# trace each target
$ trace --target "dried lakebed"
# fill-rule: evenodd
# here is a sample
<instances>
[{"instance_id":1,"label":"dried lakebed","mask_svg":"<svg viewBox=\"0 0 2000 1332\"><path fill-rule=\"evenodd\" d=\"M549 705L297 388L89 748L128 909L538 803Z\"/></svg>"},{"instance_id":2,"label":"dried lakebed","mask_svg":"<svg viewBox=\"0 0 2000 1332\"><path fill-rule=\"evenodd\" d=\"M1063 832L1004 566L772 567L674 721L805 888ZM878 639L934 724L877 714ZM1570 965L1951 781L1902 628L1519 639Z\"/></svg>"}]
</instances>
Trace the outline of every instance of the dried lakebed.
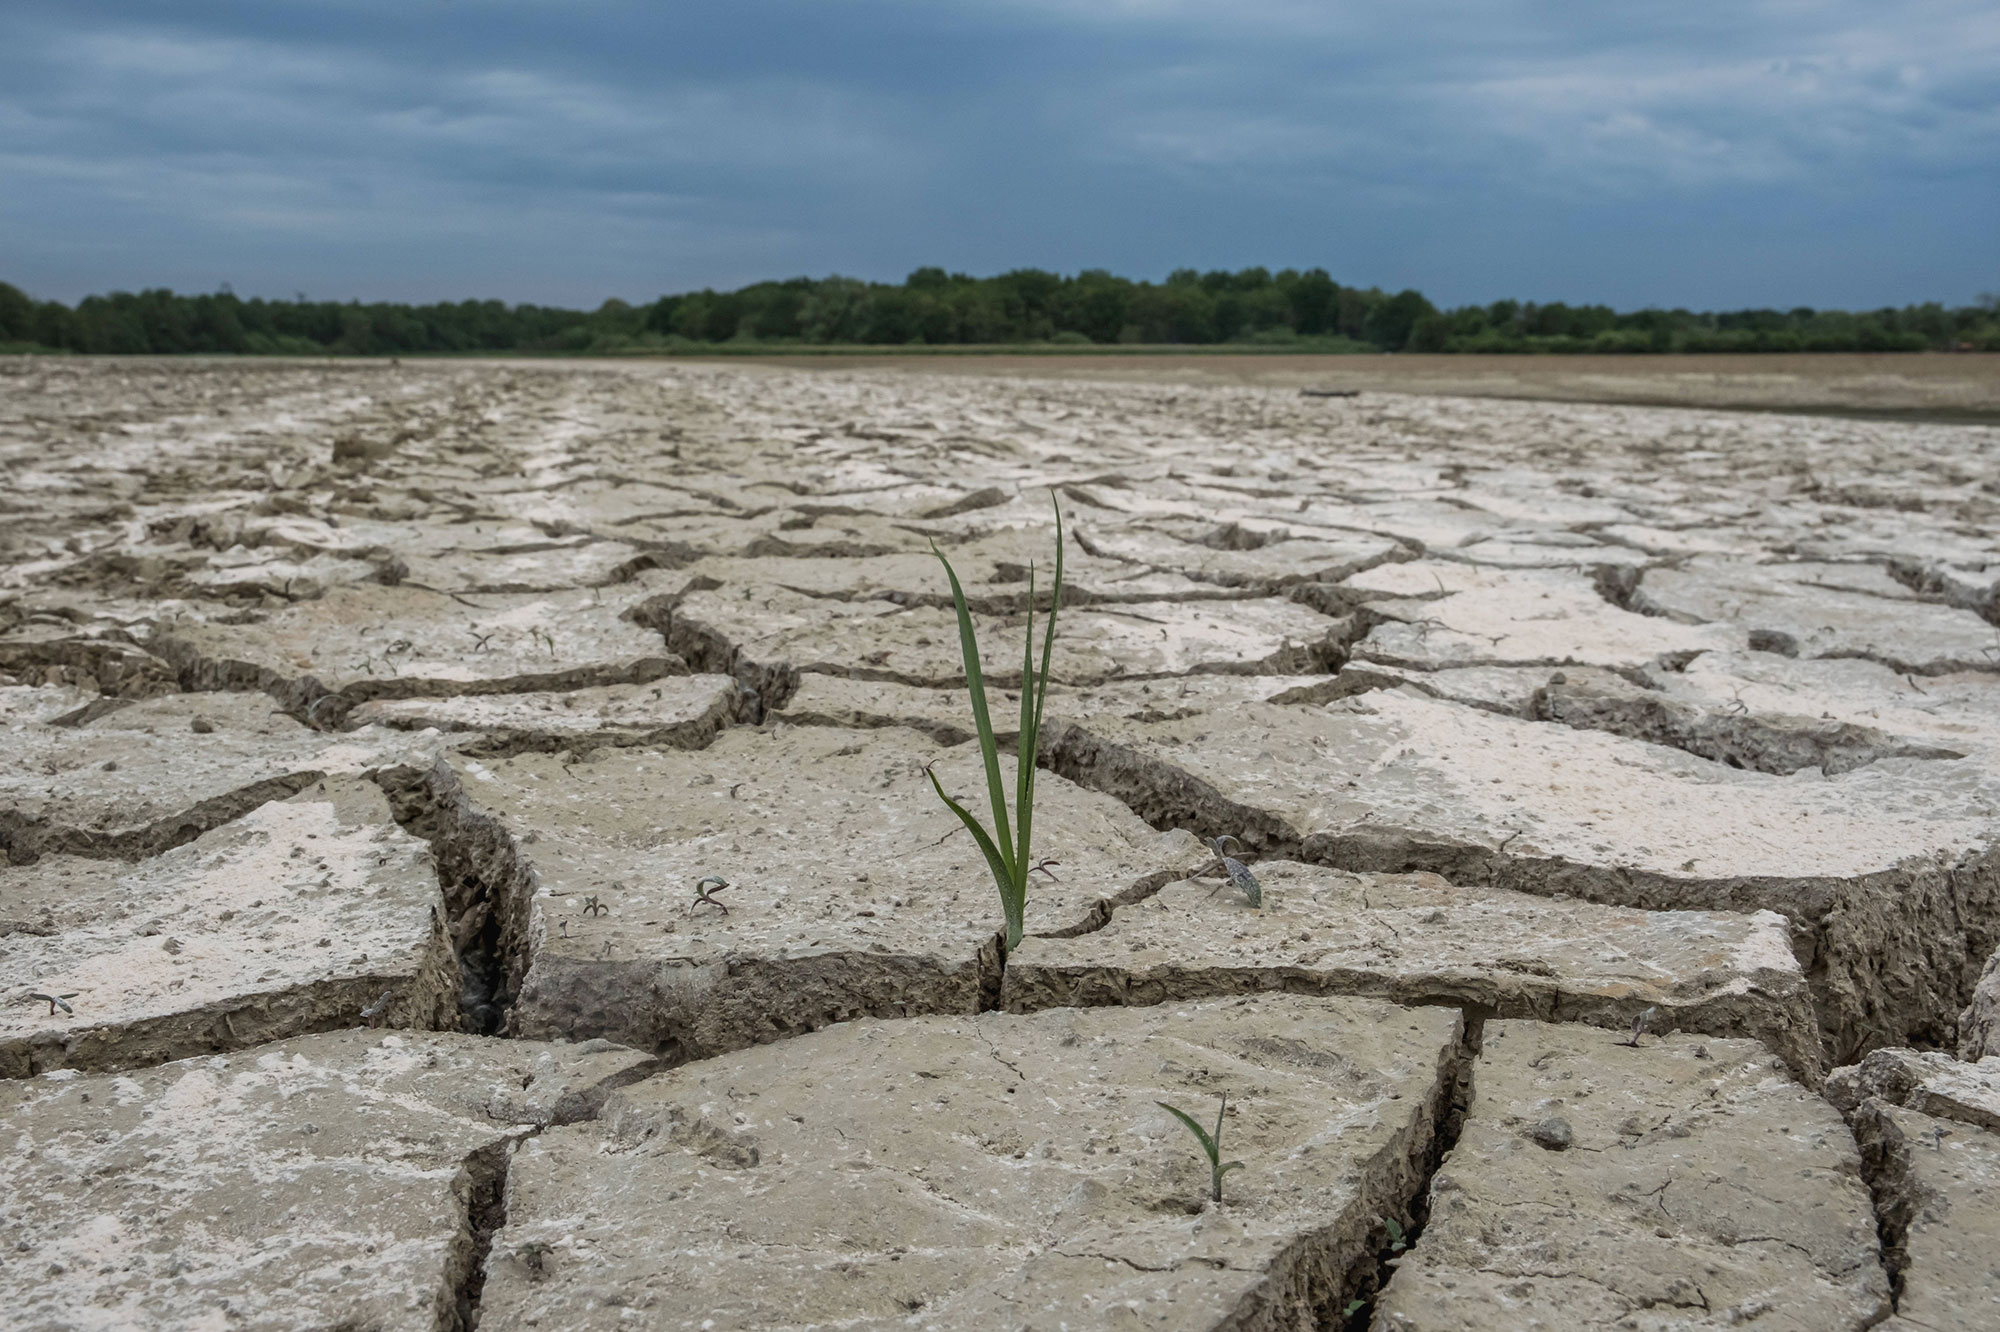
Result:
<instances>
[{"instance_id":1,"label":"dried lakebed","mask_svg":"<svg viewBox=\"0 0 2000 1332\"><path fill-rule=\"evenodd\" d=\"M2000 523L2000 431L1632 407L731 367L0 361L0 1133L0 1289L21 1328L1371 1328L2000 1327ZM983 861L925 776L968 798L982 785L935 541L965 578L1009 747L1031 566L1045 607L1053 489L1071 528L1024 941L1009 953ZM1224 1202L1196 1142L1159 1102L1212 1125L1223 1101ZM1228 884L1208 840L1230 835L1263 883L1261 910Z\"/></svg>"}]
</instances>

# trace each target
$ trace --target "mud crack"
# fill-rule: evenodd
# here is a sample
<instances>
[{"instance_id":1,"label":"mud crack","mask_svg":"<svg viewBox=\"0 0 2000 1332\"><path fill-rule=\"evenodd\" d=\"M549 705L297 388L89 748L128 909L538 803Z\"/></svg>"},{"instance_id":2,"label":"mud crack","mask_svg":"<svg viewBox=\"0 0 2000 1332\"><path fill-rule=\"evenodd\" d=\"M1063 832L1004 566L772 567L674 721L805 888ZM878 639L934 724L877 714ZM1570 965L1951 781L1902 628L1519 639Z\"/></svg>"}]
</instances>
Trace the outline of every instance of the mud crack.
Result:
<instances>
[{"instance_id":1,"label":"mud crack","mask_svg":"<svg viewBox=\"0 0 2000 1332\"><path fill-rule=\"evenodd\" d=\"M526 931L535 882L513 836L498 820L472 806L450 766L440 762L429 769L399 768L379 772L375 779L387 795L398 824L431 844L445 905L447 929L459 963L461 979L460 1009L465 1030L491 1036L502 1032L526 971Z\"/></svg>"}]
</instances>

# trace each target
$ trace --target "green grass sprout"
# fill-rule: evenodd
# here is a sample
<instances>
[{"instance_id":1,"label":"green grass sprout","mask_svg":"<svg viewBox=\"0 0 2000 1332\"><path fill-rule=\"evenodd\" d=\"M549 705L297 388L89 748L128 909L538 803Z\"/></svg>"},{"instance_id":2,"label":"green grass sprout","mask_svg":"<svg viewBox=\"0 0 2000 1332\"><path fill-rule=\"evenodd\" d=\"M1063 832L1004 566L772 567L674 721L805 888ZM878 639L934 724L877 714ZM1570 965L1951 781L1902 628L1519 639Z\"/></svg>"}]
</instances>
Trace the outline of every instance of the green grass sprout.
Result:
<instances>
[{"instance_id":1,"label":"green grass sprout","mask_svg":"<svg viewBox=\"0 0 2000 1332\"><path fill-rule=\"evenodd\" d=\"M1224 1176L1228 1171L1244 1167L1241 1161L1222 1162L1220 1158L1223 1118L1226 1113L1227 1100L1225 1092L1222 1097L1213 1136L1187 1113L1165 1102L1155 1101L1156 1105L1174 1115L1198 1140L1211 1166L1212 1178L1212 1200L1219 1204L1223 1201L1222 1189Z\"/></svg>"},{"instance_id":2,"label":"green grass sprout","mask_svg":"<svg viewBox=\"0 0 2000 1332\"><path fill-rule=\"evenodd\" d=\"M938 796L969 830L986 860L1000 893L1008 950L1019 946L1023 935L1028 878L1038 866L1031 858L1036 762L1062 588L1064 535L1060 507L1051 496L1057 525L1054 588L1044 634L1039 672L1034 661L1035 580L1032 564L1029 569L1026 638L1020 694L1021 710L1017 745L1014 818L1010 820L994 729L990 717L979 650L967 601L951 563L932 541L932 551L944 567L953 597L970 700L984 767L992 815L991 830L943 790L933 770L925 769Z\"/></svg>"}]
</instances>

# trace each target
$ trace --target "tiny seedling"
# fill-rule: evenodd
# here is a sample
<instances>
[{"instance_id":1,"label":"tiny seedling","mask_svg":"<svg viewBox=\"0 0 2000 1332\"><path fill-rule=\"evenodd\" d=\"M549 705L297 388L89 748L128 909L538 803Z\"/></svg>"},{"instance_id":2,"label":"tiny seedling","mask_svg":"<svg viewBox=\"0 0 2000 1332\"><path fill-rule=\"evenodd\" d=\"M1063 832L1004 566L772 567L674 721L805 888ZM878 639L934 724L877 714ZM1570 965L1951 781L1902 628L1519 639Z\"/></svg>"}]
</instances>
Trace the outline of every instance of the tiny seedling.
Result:
<instances>
[{"instance_id":1,"label":"tiny seedling","mask_svg":"<svg viewBox=\"0 0 2000 1332\"><path fill-rule=\"evenodd\" d=\"M608 907L600 901L599 897L595 895L589 895L584 898L583 910L586 915L594 917L603 914L608 914Z\"/></svg>"},{"instance_id":2,"label":"tiny seedling","mask_svg":"<svg viewBox=\"0 0 2000 1332\"><path fill-rule=\"evenodd\" d=\"M713 895L731 886L727 881L719 875L708 875L699 880L695 885L696 899L687 909L690 917L697 908L705 905L715 907L721 911L726 918L730 909Z\"/></svg>"},{"instance_id":3,"label":"tiny seedling","mask_svg":"<svg viewBox=\"0 0 2000 1332\"><path fill-rule=\"evenodd\" d=\"M1385 1218L1385 1225L1389 1241L1389 1248L1392 1253L1399 1253L1407 1248L1407 1235L1401 1224L1394 1218Z\"/></svg>"},{"instance_id":4,"label":"tiny seedling","mask_svg":"<svg viewBox=\"0 0 2000 1332\"><path fill-rule=\"evenodd\" d=\"M1227 883L1241 891L1251 908L1261 909L1262 890L1259 882L1243 862L1227 854L1224 844L1228 843L1241 849L1241 843L1231 835L1210 839L1209 845L1216 855L1227 877ZM1225 885L1219 884L1208 896L1212 898Z\"/></svg>"},{"instance_id":5,"label":"tiny seedling","mask_svg":"<svg viewBox=\"0 0 2000 1332\"><path fill-rule=\"evenodd\" d=\"M1223 1201L1222 1188L1224 1175L1229 1171L1244 1166L1242 1161L1224 1162L1220 1160L1223 1119L1226 1113L1227 1097L1223 1094L1214 1131L1212 1135L1187 1113L1164 1102L1154 1102L1176 1117L1197 1138L1211 1166L1212 1178L1211 1200L1219 1204Z\"/></svg>"},{"instance_id":6,"label":"tiny seedling","mask_svg":"<svg viewBox=\"0 0 2000 1332\"><path fill-rule=\"evenodd\" d=\"M1033 871L1054 861L1033 862L1030 857L1037 757L1056 626L1062 592L1064 535L1060 507L1057 503L1054 587L1045 629L1039 672L1034 661L1035 578L1031 564L1028 579L1026 639L1020 695L1020 724L1016 752L1015 810L1010 821L975 629L962 587L948 558L932 542L932 551L944 567L953 597L972 712L983 762L992 816L990 832L964 806L945 793L933 770L925 768L937 795L969 831L983 855L1001 896L1007 949L1017 948L1023 938L1028 880Z\"/></svg>"},{"instance_id":7,"label":"tiny seedling","mask_svg":"<svg viewBox=\"0 0 2000 1332\"><path fill-rule=\"evenodd\" d=\"M71 992L59 995L39 992L30 992L27 999L45 1001L49 1004L49 1016L54 1016L59 1006L64 1013L74 1014L74 1008L66 1001L77 996L78 992Z\"/></svg>"}]
</instances>

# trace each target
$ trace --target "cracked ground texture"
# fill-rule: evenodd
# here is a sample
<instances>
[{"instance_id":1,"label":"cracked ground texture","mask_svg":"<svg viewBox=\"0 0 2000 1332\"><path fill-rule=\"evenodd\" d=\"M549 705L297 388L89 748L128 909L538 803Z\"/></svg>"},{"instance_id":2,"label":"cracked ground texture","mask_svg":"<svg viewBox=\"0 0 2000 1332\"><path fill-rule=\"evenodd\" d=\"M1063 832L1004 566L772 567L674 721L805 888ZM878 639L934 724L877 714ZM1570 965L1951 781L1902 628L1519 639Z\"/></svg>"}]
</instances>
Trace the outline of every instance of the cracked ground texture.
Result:
<instances>
[{"instance_id":1,"label":"cracked ground texture","mask_svg":"<svg viewBox=\"0 0 2000 1332\"><path fill-rule=\"evenodd\" d=\"M2000 430L1983 426L1238 386L668 364L12 361L0 361L0 1291L21 1328L1725 1328L2000 1327L2000 613ZM938 546L964 579L1009 747L1024 614L1048 607L1055 503L1069 531L1025 939L1007 951L986 869L925 775L968 797L982 784ZM1222 1099L1223 1202L1198 1145L1160 1102L1214 1125ZM1209 840L1229 835L1264 886L1260 908L1229 883Z\"/></svg>"}]
</instances>

